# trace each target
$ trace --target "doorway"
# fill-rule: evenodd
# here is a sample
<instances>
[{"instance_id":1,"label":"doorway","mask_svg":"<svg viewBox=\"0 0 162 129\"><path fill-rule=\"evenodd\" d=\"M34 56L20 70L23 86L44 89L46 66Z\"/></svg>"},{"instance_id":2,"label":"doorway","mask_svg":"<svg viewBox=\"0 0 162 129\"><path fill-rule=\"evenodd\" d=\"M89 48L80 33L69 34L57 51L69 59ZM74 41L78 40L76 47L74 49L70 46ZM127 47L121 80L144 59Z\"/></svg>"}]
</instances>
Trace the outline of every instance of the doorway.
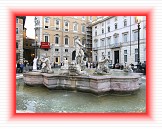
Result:
<instances>
[{"instance_id":1,"label":"doorway","mask_svg":"<svg viewBox=\"0 0 162 129\"><path fill-rule=\"evenodd\" d=\"M119 50L115 51L114 52L114 64L119 63Z\"/></svg>"}]
</instances>

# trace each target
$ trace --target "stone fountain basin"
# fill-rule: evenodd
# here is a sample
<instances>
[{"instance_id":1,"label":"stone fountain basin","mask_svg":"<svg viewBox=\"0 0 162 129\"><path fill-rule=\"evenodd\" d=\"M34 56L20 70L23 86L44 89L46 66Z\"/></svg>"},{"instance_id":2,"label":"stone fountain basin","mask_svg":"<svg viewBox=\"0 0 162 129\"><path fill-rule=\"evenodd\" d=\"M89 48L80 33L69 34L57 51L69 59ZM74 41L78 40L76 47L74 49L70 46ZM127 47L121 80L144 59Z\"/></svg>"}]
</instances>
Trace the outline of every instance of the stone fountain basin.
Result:
<instances>
[{"instance_id":1,"label":"stone fountain basin","mask_svg":"<svg viewBox=\"0 0 162 129\"><path fill-rule=\"evenodd\" d=\"M111 91L124 92L130 92L138 90L140 87L139 83L139 79L141 78L139 74L136 74L128 76L114 76L110 75L98 76L76 76L58 75L51 74L36 72L29 72L23 74L24 83L28 85L35 86L43 84L45 86L50 89L57 89L74 90L78 91L89 92L101 95Z\"/></svg>"}]
</instances>

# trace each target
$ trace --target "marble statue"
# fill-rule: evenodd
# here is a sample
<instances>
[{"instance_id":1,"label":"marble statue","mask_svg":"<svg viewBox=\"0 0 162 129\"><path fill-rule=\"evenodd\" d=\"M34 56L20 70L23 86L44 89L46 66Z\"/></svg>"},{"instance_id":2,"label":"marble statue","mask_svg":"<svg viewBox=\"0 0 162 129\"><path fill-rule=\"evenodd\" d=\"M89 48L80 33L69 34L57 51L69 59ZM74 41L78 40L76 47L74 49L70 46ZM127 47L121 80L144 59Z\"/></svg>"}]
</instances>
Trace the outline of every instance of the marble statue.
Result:
<instances>
[{"instance_id":1,"label":"marble statue","mask_svg":"<svg viewBox=\"0 0 162 129\"><path fill-rule=\"evenodd\" d=\"M42 63L42 67L41 72L49 73L53 73L52 69L51 68L50 61L47 55L45 56L44 54L40 60Z\"/></svg>"},{"instance_id":2,"label":"marble statue","mask_svg":"<svg viewBox=\"0 0 162 129\"><path fill-rule=\"evenodd\" d=\"M33 61L33 71L36 71L37 69L37 64L38 56L37 58L35 57Z\"/></svg>"},{"instance_id":3,"label":"marble statue","mask_svg":"<svg viewBox=\"0 0 162 129\"><path fill-rule=\"evenodd\" d=\"M60 76L61 75L65 75L69 74L68 66L69 68L68 63L68 59L67 61L65 57L63 61L63 67L62 65L59 71Z\"/></svg>"},{"instance_id":4,"label":"marble statue","mask_svg":"<svg viewBox=\"0 0 162 129\"><path fill-rule=\"evenodd\" d=\"M76 60L76 64L80 64L83 63L84 53L83 48L85 47L81 44L80 39L81 38L77 38L75 41L76 57L75 60Z\"/></svg>"},{"instance_id":5,"label":"marble statue","mask_svg":"<svg viewBox=\"0 0 162 129\"><path fill-rule=\"evenodd\" d=\"M73 62L70 64L69 65L69 74L72 75L84 75L82 74L86 75L85 74L87 75L86 71L83 71L83 68L85 68L81 66L85 65L85 63L83 59L84 57L84 51L83 50L84 46L81 44L80 39L78 36L75 41L75 47L76 53L75 62Z\"/></svg>"},{"instance_id":6,"label":"marble statue","mask_svg":"<svg viewBox=\"0 0 162 129\"><path fill-rule=\"evenodd\" d=\"M108 66L109 59L107 57L106 59L104 55L102 55L102 59L98 62L98 67L97 65L96 73L102 73L100 74L105 73L109 73L110 71L109 67Z\"/></svg>"},{"instance_id":7,"label":"marble statue","mask_svg":"<svg viewBox=\"0 0 162 129\"><path fill-rule=\"evenodd\" d=\"M128 72L132 73L133 71L131 65L131 64L127 66L125 62L125 65L123 70L124 72Z\"/></svg>"},{"instance_id":8,"label":"marble statue","mask_svg":"<svg viewBox=\"0 0 162 129\"><path fill-rule=\"evenodd\" d=\"M61 66L61 69L68 69L68 59L67 61L65 57L63 61L63 66Z\"/></svg>"}]
</instances>

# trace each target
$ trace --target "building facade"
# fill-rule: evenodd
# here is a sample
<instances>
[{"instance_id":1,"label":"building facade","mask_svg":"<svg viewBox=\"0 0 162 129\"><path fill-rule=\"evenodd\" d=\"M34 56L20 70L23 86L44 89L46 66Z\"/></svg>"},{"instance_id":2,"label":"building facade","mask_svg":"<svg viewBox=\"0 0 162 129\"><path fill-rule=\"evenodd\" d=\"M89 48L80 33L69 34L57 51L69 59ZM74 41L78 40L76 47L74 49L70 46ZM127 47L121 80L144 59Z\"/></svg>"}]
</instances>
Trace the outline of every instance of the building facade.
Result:
<instances>
[{"instance_id":1,"label":"building facade","mask_svg":"<svg viewBox=\"0 0 162 129\"><path fill-rule=\"evenodd\" d=\"M35 16L35 33L36 37L38 37L35 45L38 46L37 53L38 57L45 53L50 57L51 62L58 64L60 64L63 60L65 58L70 62L75 59L75 47L74 42L76 37L80 37L81 41L81 42L84 46L86 43L86 27L87 23L92 22L92 20L96 17L88 16Z\"/></svg>"},{"instance_id":2,"label":"building facade","mask_svg":"<svg viewBox=\"0 0 162 129\"><path fill-rule=\"evenodd\" d=\"M24 59L28 61L31 66L33 62L35 55L34 57L35 53L35 49L32 44L35 43L35 39L30 38L26 36L26 38L24 35L24 40L23 44L24 54L23 52L24 56L23 54Z\"/></svg>"},{"instance_id":3,"label":"building facade","mask_svg":"<svg viewBox=\"0 0 162 129\"><path fill-rule=\"evenodd\" d=\"M138 61L138 27L136 21L135 16L109 16L105 17L101 17L100 19L93 21L92 26L92 53L93 61L96 62L102 59L102 55L104 55L109 58L110 58L111 63L114 64L119 63L123 65L126 63L127 64L132 64L136 65ZM146 17L142 15L142 20L140 24L140 46L140 62L142 63L147 60L146 59Z\"/></svg>"},{"instance_id":4,"label":"building facade","mask_svg":"<svg viewBox=\"0 0 162 129\"><path fill-rule=\"evenodd\" d=\"M17 16L16 19L16 60L19 61L23 61L23 41L24 27L26 17L24 16Z\"/></svg>"}]
</instances>

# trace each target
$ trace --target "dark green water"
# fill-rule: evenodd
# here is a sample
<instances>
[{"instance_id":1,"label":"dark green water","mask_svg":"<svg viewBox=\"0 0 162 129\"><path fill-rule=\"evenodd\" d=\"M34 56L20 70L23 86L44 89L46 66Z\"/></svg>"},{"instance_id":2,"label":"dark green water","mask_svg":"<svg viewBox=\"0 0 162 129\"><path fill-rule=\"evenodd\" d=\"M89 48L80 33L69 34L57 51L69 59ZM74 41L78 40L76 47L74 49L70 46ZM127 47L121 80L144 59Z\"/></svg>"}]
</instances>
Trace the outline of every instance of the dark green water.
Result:
<instances>
[{"instance_id":1,"label":"dark green water","mask_svg":"<svg viewBox=\"0 0 162 129\"><path fill-rule=\"evenodd\" d=\"M17 111L41 112L145 112L146 110L146 103L145 105L146 99L146 84L145 75L141 80L141 87L139 91L135 94L129 95L114 94L110 94L105 96L97 96L90 93L74 92L70 91L56 90L50 90L48 89L44 86L37 86L33 87L24 85L23 80L23 79L17 79L16 104Z\"/></svg>"}]
</instances>

